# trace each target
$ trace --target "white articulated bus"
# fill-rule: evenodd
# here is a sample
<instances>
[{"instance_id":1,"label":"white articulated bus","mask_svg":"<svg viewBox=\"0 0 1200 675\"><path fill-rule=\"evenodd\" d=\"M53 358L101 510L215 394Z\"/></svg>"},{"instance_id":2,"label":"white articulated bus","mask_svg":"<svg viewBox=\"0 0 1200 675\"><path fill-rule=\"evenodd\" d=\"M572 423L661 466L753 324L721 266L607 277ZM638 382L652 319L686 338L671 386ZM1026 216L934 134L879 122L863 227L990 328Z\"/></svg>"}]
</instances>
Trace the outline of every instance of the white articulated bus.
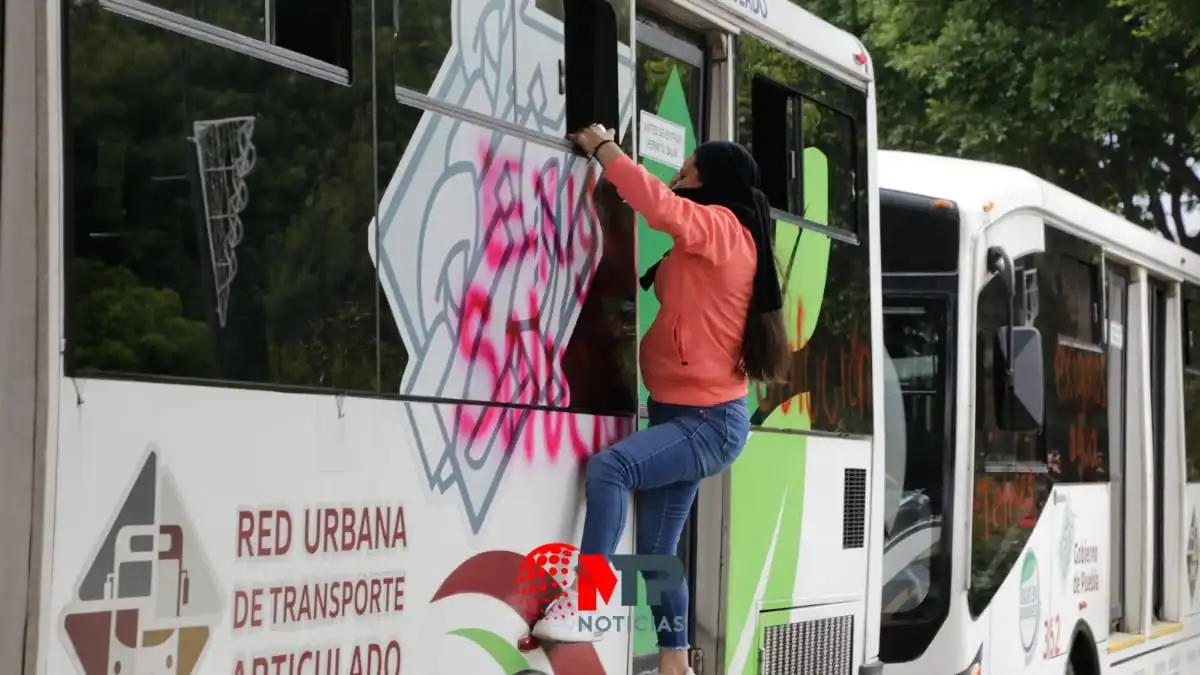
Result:
<instances>
[{"instance_id":1,"label":"white articulated bus","mask_svg":"<svg viewBox=\"0 0 1200 675\"><path fill-rule=\"evenodd\" d=\"M699 675L822 675L878 672L883 493L884 356L872 65L860 41L784 0L293 0L51 0L5 3L0 191L0 432L4 455L0 606L0 672L33 675L478 675L639 673L653 666L655 645L646 607L609 605L610 635L597 645L518 646L535 617L519 597L523 558L540 545L579 538L583 462L639 425L638 341L658 307L635 281L671 244L644 226L562 139L567 131L595 121L621 129L623 145L664 180L706 138L747 142L761 165L777 219L776 252L785 271L794 367L790 383L751 392L755 433L731 474L705 482L681 551L691 582L693 663ZM620 550L632 551L638 528L630 523Z\"/></svg>"},{"instance_id":2,"label":"white articulated bus","mask_svg":"<svg viewBox=\"0 0 1200 675\"><path fill-rule=\"evenodd\" d=\"M889 402L888 415L904 412L904 439L889 438L880 657L886 673L1190 675L1200 671L1200 604L1198 594L1200 479L1200 428L1194 423L1200 390L1200 255L1014 167L892 151L879 153L885 343L901 383L901 400Z\"/></svg>"}]
</instances>

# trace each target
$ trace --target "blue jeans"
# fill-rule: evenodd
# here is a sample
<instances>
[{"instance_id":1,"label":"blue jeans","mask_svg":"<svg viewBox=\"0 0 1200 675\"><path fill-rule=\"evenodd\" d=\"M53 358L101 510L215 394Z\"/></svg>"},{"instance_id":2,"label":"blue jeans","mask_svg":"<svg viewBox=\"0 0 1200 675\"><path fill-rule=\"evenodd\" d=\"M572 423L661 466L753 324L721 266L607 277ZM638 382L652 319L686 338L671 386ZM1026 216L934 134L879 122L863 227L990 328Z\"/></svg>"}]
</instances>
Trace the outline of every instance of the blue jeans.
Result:
<instances>
[{"instance_id":1,"label":"blue jeans","mask_svg":"<svg viewBox=\"0 0 1200 675\"><path fill-rule=\"evenodd\" d=\"M672 405L648 400L649 427L590 457L586 470L586 512L580 553L610 556L615 552L627 515L628 494L633 490L637 496L635 547L637 553L676 555L678 543L702 479L721 473L739 456L749 435L750 421L745 397L707 408ZM651 607L660 649L681 650L689 648L687 625L689 598L687 584L681 582L678 588L663 594L661 605Z\"/></svg>"}]
</instances>

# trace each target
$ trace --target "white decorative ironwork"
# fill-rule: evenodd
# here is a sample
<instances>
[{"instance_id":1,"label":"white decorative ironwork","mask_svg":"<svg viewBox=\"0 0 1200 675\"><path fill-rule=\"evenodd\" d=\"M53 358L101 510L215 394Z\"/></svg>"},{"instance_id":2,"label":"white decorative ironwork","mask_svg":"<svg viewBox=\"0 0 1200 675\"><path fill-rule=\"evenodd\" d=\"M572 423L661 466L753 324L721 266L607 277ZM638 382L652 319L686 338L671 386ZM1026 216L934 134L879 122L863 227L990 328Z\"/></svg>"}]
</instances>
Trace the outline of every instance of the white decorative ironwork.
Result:
<instances>
[{"instance_id":1,"label":"white decorative ironwork","mask_svg":"<svg viewBox=\"0 0 1200 675\"><path fill-rule=\"evenodd\" d=\"M196 148L207 233L216 294L216 308L220 325L225 328L227 317L227 307L232 283L237 271L237 260L235 250L241 241L243 230L240 215L248 203L248 189L244 179L254 166L256 155L252 140L255 121L253 115L213 120L201 120L193 123L193 141Z\"/></svg>"}]
</instances>

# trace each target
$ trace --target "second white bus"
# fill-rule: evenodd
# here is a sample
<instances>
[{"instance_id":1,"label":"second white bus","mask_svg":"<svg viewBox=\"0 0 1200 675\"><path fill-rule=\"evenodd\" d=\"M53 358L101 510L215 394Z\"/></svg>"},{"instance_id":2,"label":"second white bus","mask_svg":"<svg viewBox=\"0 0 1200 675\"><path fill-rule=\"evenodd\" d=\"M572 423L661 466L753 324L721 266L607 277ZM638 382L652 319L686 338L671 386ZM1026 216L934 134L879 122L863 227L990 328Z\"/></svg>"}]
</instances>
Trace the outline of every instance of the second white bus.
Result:
<instances>
[{"instance_id":1,"label":"second white bus","mask_svg":"<svg viewBox=\"0 0 1200 675\"><path fill-rule=\"evenodd\" d=\"M1200 492L1200 429L1193 424L1200 391L1200 256L1021 170L993 164L897 152L880 153L885 344L899 378L901 394L888 402L888 417L904 416L903 438L889 436L881 652L885 673L923 675L927 673L1183 675L1200 671L1200 594L1197 589Z\"/></svg>"}]
</instances>

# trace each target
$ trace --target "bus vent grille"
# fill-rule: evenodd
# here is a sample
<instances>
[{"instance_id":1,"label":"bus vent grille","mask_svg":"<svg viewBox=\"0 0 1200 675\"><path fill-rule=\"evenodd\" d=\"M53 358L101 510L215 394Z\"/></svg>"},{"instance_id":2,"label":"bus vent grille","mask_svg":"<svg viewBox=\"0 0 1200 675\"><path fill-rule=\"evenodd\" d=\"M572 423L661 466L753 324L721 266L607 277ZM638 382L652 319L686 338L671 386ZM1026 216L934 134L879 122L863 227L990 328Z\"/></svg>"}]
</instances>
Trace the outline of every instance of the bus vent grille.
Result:
<instances>
[{"instance_id":1,"label":"bus vent grille","mask_svg":"<svg viewBox=\"0 0 1200 675\"><path fill-rule=\"evenodd\" d=\"M852 675L854 629L852 615L842 615L766 627L760 659L759 675Z\"/></svg>"},{"instance_id":2,"label":"bus vent grille","mask_svg":"<svg viewBox=\"0 0 1200 675\"><path fill-rule=\"evenodd\" d=\"M865 540L866 488L866 470L858 468L846 468L844 474L844 503L843 538L843 549L854 549L863 548Z\"/></svg>"}]
</instances>

